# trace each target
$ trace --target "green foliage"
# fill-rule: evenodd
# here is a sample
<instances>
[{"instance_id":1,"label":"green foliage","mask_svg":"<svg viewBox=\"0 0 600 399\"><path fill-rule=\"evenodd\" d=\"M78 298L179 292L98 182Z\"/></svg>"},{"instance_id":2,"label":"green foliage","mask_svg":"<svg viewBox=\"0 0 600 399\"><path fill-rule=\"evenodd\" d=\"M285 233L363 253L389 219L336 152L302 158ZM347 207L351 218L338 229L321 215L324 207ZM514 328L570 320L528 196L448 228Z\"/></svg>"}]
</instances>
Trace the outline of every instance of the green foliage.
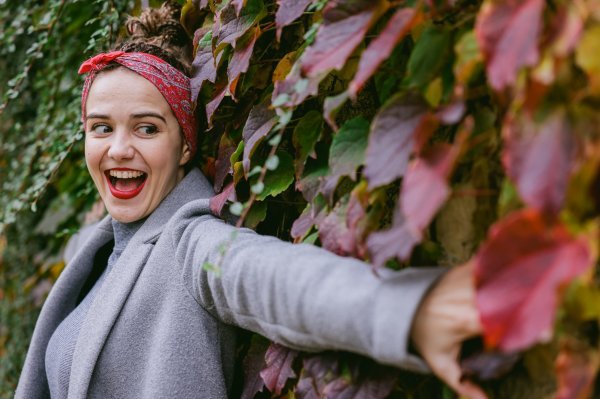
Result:
<instances>
[{"instance_id":1,"label":"green foliage","mask_svg":"<svg viewBox=\"0 0 600 399\"><path fill-rule=\"evenodd\" d=\"M0 243L0 278L0 397L12 397L38 308L62 266L59 254L65 240L83 221L83 214L96 199L95 189L87 174L82 152L80 114L80 93L82 80L77 74L78 65L89 56L112 45L125 16L135 6L130 0L96 1L50 0L42 1L0 1L0 172Z\"/></svg>"}]
</instances>

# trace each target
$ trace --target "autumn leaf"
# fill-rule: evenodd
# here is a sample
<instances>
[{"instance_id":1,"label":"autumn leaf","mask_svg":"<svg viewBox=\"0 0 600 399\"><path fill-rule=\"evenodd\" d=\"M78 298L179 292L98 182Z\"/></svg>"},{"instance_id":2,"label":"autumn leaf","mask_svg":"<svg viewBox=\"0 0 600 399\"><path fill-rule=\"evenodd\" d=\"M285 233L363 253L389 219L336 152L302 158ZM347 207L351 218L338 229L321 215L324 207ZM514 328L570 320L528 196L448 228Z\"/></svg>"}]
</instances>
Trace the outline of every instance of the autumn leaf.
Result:
<instances>
[{"instance_id":1,"label":"autumn leaf","mask_svg":"<svg viewBox=\"0 0 600 399\"><path fill-rule=\"evenodd\" d=\"M373 120L366 153L364 173L369 183L370 189L389 183L404 175L410 155L413 153L415 145L415 135L428 109L427 103L419 96L411 94L399 94L390 99L382 108Z\"/></svg>"},{"instance_id":2,"label":"autumn leaf","mask_svg":"<svg viewBox=\"0 0 600 399\"><path fill-rule=\"evenodd\" d=\"M205 105L205 110L209 128L212 127L212 119L214 114L227 93L227 86L220 87L216 87L213 94L213 98Z\"/></svg>"},{"instance_id":3,"label":"autumn leaf","mask_svg":"<svg viewBox=\"0 0 600 399\"><path fill-rule=\"evenodd\" d=\"M586 242L573 237L560 222L547 219L539 212L533 209L527 209L514 213L492 226L488 239L475 256L475 272L477 291L477 306L481 317L485 343L488 348L497 348L506 352L522 350L536 343L550 338L558 301L558 289L589 269L591 265L591 254Z\"/></svg>"},{"instance_id":4,"label":"autumn leaf","mask_svg":"<svg viewBox=\"0 0 600 399\"><path fill-rule=\"evenodd\" d=\"M496 90L500 90L515 83L517 74L522 67L535 65L538 61L539 57L538 43L542 26L542 12L544 8L544 0L511 0L500 2L491 0L487 0L481 8L477 17L475 29L479 44L486 58L488 79L491 87Z\"/></svg>"},{"instance_id":5,"label":"autumn leaf","mask_svg":"<svg viewBox=\"0 0 600 399\"><path fill-rule=\"evenodd\" d=\"M536 124L526 116L516 119L510 119L505 122L503 134L505 146L502 157L503 163L507 173L514 182L523 201L530 206L551 213L557 213L562 208L565 198L568 184L574 165L577 146L573 132L563 112L555 112L540 124Z\"/></svg>"},{"instance_id":6,"label":"autumn leaf","mask_svg":"<svg viewBox=\"0 0 600 399\"><path fill-rule=\"evenodd\" d=\"M236 92L232 86L242 73L247 72L253 52L254 46L261 33L261 28L258 26L253 29L249 30L240 40L229 62L227 72L229 83L230 83L229 90L232 95Z\"/></svg>"},{"instance_id":7,"label":"autumn leaf","mask_svg":"<svg viewBox=\"0 0 600 399\"><path fill-rule=\"evenodd\" d=\"M339 369L340 367L338 359L330 353L325 353L319 355L310 357L303 359L303 367L302 372L296 388L295 393L297 399L319 399L324 397L323 391L327 383L333 380L335 376L339 375Z\"/></svg>"},{"instance_id":8,"label":"autumn leaf","mask_svg":"<svg viewBox=\"0 0 600 399\"><path fill-rule=\"evenodd\" d=\"M225 187L221 193L210 198L209 202L209 206L211 210L214 215L221 215L222 209L227 201L236 201L235 192L235 187L232 181Z\"/></svg>"},{"instance_id":9,"label":"autumn leaf","mask_svg":"<svg viewBox=\"0 0 600 399\"><path fill-rule=\"evenodd\" d=\"M260 372L260 374L268 389L273 393L277 395L280 395L287 380L296 376L292 368L292 364L298 353L295 351L278 344L272 343L266 352L265 359L267 367Z\"/></svg>"},{"instance_id":10,"label":"autumn leaf","mask_svg":"<svg viewBox=\"0 0 600 399\"><path fill-rule=\"evenodd\" d=\"M213 185L215 192L219 192L223 185L225 178L231 171L231 157L236 150L237 146L229 137L227 134L223 134L219 143L218 155L215 164L215 172L214 185Z\"/></svg>"},{"instance_id":11,"label":"autumn leaf","mask_svg":"<svg viewBox=\"0 0 600 399\"><path fill-rule=\"evenodd\" d=\"M423 231L430 223L450 194L450 189L447 181L460 151L462 140L453 145L447 144L438 144L422 156L412 161L402 184L400 195L394 214L392 226L386 230L373 233L368 237L367 244L375 267L382 267L388 259L395 257L402 260L408 259L415 245L421 242L423 238Z\"/></svg>"},{"instance_id":12,"label":"autumn leaf","mask_svg":"<svg viewBox=\"0 0 600 399\"><path fill-rule=\"evenodd\" d=\"M302 72L310 78L333 69L341 70L349 56L362 41L366 33L371 26L388 7L387 1L381 0L369 1L365 0L350 1L330 2L323 11L323 24L319 27L315 41L311 46L306 49L301 59L302 63Z\"/></svg>"},{"instance_id":13,"label":"autumn leaf","mask_svg":"<svg viewBox=\"0 0 600 399\"><path fill-rule=\"evenodd\" d=\"M247 0L246 6L241 11L239 17L236 13L235 4L230 4L222 10L219 14L213 29L213 35L216 40L216 47L219 48L224 44L231 44L234 48L237 47L236 41L246 33L249 29L266 15L265 7L262 0Z\"/></svg>"},{"instance_id":14,"label":"autumn leaf","mask_svg":"<svg viewBox=\"0 0 600 399\"><path fill-rule=\"evenodd\" d=\"M243 139L244 143L243 158L244 173L247 174L250 169L250 158L254 152L256 147L265 137L269 133L276 122L276 117L275 112L267 107L267 105L261 103L252 108L242 132Z\"/></svg>"},{"instance_id":15,"label":"autumn leaf","mask_svg":"<svg viewBox=\"0 0 600 399\"><path fill-rule=\"evenodd\" d=\"M359 243L361 232L357 225L365 215L365 210L358 197L358 192L353 192L349 197L339 202L334 208L319 224L319 235L323 248L342 256L350 256L359 257Z\"/></svg>"},{"instance_id":16,"label":"autumn leaf","mask_svg":"<svg viewBox=\"0 0 600 399\"><path fill-rule=\"evenodd\" d=\"M412 8L401 8L395 12L379 35L369 43L368 47L362 53L357 73L349 85L349 92L351 97L355 98L358 91L363 87L365 83L374 73L383 61L387 59L398 42L399 42L409 33L413 26L418 13Z\"/></svg>"},{"instance_id":17,"label":"autumn leaf","mask_svg":"<svg viewBox=\"0 0 600 399\"><path fill-rule=\"evenodd\" d=\"M283 27L287 26L293 22L301 16L308 5L312 3L313 0L277 0L278 8L275 16L276 30L277 28L276 35L278 41L280 40Z\"/></svg>"},{"instance_id":18,"label":"autumn leaf","mask_svg":"<svg viewBox=\"0 0 600 399\"><path fill-rule=\"evenodd\" d=\"M365 150L367 142L367 137L369 128L369 124L367 120L361 117L357 117L346 122L334 137L330 148L329 163L330 173L323 180L320 186L320 191L331 201L339 180L343 176L347 176L356 181L356 169L363 164Z\"/></svg>"},{"instance_id":19,"label":"autumn leaf","mask_svg":"<svg viewBox=\"0 0 600 399\"><path fill-rule=\"evenodd\" d=\"M204 83L204 82L208 81L215 84L217 71L212 47L212 32L208 29L201 38L198 43L195 56L192 65L192 76L190 81L192 98L194 102L196 101ZM203 30L198 30L197 33L201 34Z\"/></svg>"},{"instance_id":20,"label":"autumn leaf","mask_svg":"<svg viewBox=\"0 0 600 399\"><path fill-rule=\"evenodd\" d=\"M309 155L316 159L316 155L314 152L314 146L321 136L323 125L323 119L320 113L313 110L305 114L300 120L294 129L292 138L293 144L296 150L296 157L294 161L296 175L296 179L300 181L304 168L305 163Z\"/></svg>"}]
</instances>

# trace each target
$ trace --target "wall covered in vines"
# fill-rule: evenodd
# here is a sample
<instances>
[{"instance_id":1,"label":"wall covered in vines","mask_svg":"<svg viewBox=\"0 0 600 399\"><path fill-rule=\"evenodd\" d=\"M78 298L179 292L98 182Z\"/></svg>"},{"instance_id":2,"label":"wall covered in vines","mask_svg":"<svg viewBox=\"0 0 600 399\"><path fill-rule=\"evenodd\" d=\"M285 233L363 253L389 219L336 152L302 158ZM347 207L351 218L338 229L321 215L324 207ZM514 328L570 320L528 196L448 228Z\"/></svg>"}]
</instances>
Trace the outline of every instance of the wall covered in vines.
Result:
<instances>
[{"instance_id":1,"label":"wall covered in vines","mask_svg":"<svg viewBox=\"0 0 600 399\"><path fill-rule=\"evenodd\" d=\"M193 94L203 126L200 167L214 184L213 212L238 215L238 223L284 239L319 245L335 253L365 260L373 270L428 265L452 266L470 261L475 263L478 305L484 330L483 340L466 344L462 362L464 377L480 382L493 398L593 398L600 360L599 344L600 296L596 275L600 206L600 113L600 3L596 0L329 0L189 0L183 4L182 22L194 40ZM14 386L37 307L61 268L60 250L96 199L81 156L77 66L89 55L111 45L125 11L136 13L136 6L123 1L16 3L0 2L1 39L0 55L2 98L0 168L2 232L0 236L1 272L0 376L8 391ZM445 398L453 395L432 377L413 375L344 353L304 354L253 337L241 348L240 393L243 397L334 398ZM219 264L197 265L219 274Z\"/></svg>"}]
</instances>

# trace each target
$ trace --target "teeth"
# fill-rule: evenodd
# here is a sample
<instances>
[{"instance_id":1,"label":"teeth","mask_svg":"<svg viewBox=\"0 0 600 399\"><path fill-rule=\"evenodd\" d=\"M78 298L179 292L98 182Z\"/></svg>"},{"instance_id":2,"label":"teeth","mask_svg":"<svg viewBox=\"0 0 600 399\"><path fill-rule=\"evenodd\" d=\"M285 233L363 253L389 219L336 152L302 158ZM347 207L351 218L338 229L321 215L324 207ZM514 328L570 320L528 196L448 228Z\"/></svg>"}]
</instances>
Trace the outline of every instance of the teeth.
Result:
<instances>
[{"instance_id":1,"label":"teeth","mask_svg":"<svg viewBox=\"0 0 600 399\"><path fill-rule=\"evenodd\" d=\"M108 174L112 177L123 179L136 178L142 176L144 173L140 171L126 171L110 170Z\"/></svg>"}]
</instances>

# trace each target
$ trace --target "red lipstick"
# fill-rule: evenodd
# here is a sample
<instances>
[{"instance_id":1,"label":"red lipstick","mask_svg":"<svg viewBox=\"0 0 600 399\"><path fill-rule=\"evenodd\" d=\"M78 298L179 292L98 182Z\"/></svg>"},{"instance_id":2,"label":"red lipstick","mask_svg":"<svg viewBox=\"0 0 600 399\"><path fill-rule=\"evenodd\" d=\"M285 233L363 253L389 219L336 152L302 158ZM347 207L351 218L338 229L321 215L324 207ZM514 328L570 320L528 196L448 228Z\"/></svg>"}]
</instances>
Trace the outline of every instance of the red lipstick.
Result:
<instances>
[{"instance_id":1,"label":"red lipstick","mask_svg":"<svg viewBox=\"0 0 600 399\"><path fill-rule=\"evenodd\" d=\"M105 177L107 181L111 194L115 197L119 199L127 200L135 197L142 191L145 184L147 175L145 173L143 176L143 181L135 188L131 190L121 190L115 187L112 180L117 178L110 176L110 170L107 170L105 173ZM122 171L136 171L128 168L113 168L111 170Z\"/></svg>"}]
</instances>

